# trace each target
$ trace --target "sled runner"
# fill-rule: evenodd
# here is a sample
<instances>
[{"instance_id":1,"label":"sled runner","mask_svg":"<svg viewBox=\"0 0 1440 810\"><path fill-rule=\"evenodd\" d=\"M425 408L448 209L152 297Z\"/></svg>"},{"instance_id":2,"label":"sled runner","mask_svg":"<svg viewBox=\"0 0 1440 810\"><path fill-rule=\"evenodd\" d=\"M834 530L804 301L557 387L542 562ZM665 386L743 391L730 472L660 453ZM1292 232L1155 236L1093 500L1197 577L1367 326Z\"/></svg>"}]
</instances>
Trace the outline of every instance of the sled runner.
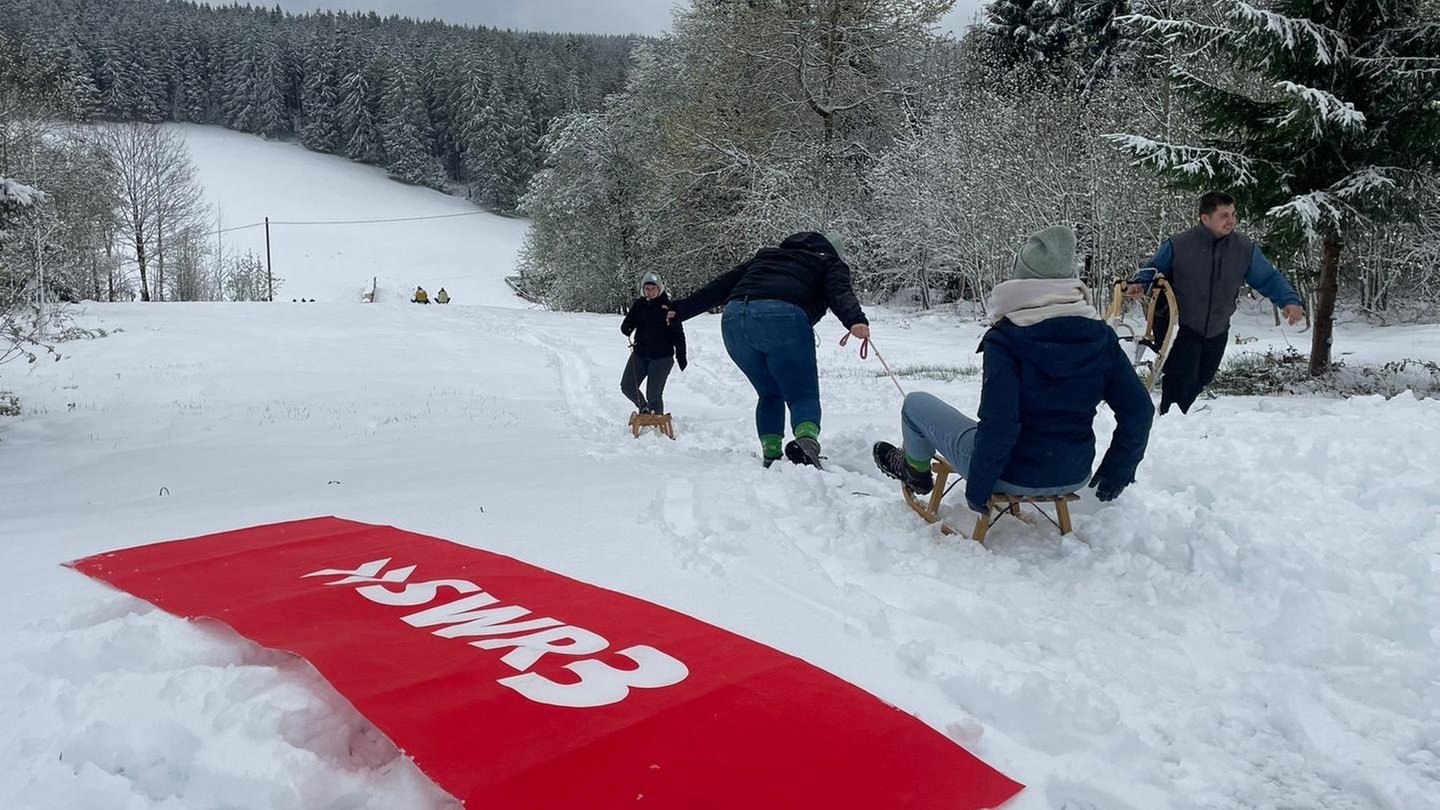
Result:
<instances>
[{"instance_id":1,"label":"sled runner","mask_svg":"<svg viewBox=\"0 0 1440 810\"><path fill-rule=\"evenodd\" d=\"M660 414L642 414L633 411L629 421L634 437L638 438L645 427L656 427L659 432L673 440L675 439L672 417L670 413Z\"/></svg>"},{"instance_id":2,"label":"sled runner","mask_svg":"<svg viewBox=\"0 0 1440 810\"><path fill-rule=\"evenodd\" d=\"M1136 318L1126 319L1127 301L1125 293L1131 282L1127 279L1116 279L1111 303L1104 320L1115 330L1121 341L1134 344L1132 362L1138 370L1148 369L1145 379L1147 391L1153 390L1178 331L1178 307L1173 289L1165 278L1157 275L1145 296L1139 303L1143 309L1143 324ZM1154 354L1152 359L1146 359L1147 349Z\"/></svg>"},{"instance_id":3,"label":"sled runner","mask_svg":"<svg viewBox=\"0 0 1440 810\"><path fill-rule=\"evenodd\" d=\"M1058 527L1063 536L1072 532L1068 503L1079 500L1079 495L1073 493L1054 496L1025 496L996 493L990 499L987 514L978 517L970 537L982 544L991 525L1007 514L1034 526L1034 520L1022 512L1022 506L1029 504ZM964 534L941 519L939 511L942 500L962 479L957 475L954 481L947 483L956 471L947 461L937 455L932 462L932 471L935 476L935 487L924 501L907 487L901 486L906 503L929 523L939 523L943 535ZM1054 509L1056 517L1052 518L1042 507L1047 503Z\"/></svg>"}]
</instances>

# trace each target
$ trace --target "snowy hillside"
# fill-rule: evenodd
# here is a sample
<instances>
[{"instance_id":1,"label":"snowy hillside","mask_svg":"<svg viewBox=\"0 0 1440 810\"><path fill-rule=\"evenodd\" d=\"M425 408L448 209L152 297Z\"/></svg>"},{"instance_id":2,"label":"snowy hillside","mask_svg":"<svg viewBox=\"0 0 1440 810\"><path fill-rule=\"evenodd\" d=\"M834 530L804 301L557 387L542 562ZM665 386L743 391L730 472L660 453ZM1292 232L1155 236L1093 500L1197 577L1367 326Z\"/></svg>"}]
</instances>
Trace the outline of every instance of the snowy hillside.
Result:
<instances>
[{"instance_id":1,"label":"snowy hillside","mask_svg":"<svg viewBox=\"0 0 1440 810\"><path fill-rule=\"evenodd\" d=\"M478 305L510 302L501 289L522 225L483 217L439 221L427 238L406 230L287 231L280 267L292 284L282 304L85 305L76 323L109 335L63 345L64 361L6 370L1 382L20 396L25 414L0 421L0 530L8 573L0 609L0 809L211 808L370 810L456 806L303 664L208 626L187 624L60 566L69 559L139 544L321 514L389 524L490 550L675 609L803 658L911 712L1028 787L1007 810L1210 810L1295 808L1425 810L1440 796L1440 470L1440 401L1222 398L1193 415L1159 418L1137 483L1112 504L1076 503L1074 536L1003 520L983 548L925 527L869 462L870 442L898 439L898 393L876 363L835 345L842 328L828 317L818 329L829 468L759 467L748 384L725 355L716 316L690 323L690 369L674 374L666 399L676 416L677 441L628 434L618 383L627 348L617 318ZM234 224L260 217L394 216L396 210L446 212L466 205L329 158L216 130L187 130L206 182ZM980 388L972 369L979 325L945 314L912 315L872 310L876 344L910 390L930 390L973 412ZM1371 359L1440 358L1440 327L1340 331L1336 344ZM359 279L374 272L392 289L445 283L460 303L451 307L354 304ZM1260 346L1302 340L1247 311L1234 329Z\"/></svg>"},{"instance_id":2,"label":"snowy hillside","mask_svg":"<svg viewBox=\"0 0 1440 810\"><path fill-rule=\"evenodd\" d=\"M250 250L263 259L266 247L264 227L242 227L271 219L271 258L276 276L284 280L275 293L276 300L358 301L372 279L378 279L377 303L409 301L417 284L433 294L443 286L457 303L479 303L498 306L523 305L504 284L503 277L514 273L514 258L527 224L481 211L466 200L389 180L383 170L308 151L296 144L269 141L217 127L190 125L172 125L185 136L209 202L222 218L222 229L244 228L221 234L227 253ZM275 224L288 222L327 224Z\"/></svg>"}]
</instances>

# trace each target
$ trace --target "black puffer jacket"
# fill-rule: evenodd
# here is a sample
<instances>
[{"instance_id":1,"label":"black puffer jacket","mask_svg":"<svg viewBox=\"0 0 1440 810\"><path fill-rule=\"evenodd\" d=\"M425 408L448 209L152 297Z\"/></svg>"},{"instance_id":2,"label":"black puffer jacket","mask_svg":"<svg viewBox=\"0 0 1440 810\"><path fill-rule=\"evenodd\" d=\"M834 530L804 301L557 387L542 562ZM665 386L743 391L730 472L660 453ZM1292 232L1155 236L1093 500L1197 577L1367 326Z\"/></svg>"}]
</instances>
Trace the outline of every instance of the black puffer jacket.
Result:
<instances>
[{"instance_id":1,"label":"black puffer jacket","mask_svg":"<svg viewBox=\"0 0 1440 810\"><path fill-rule=\"evenodd\" d=\"M684 370L687 364L685 336L682 325L678 321L667 323L667 315L673 306L667 294L663 293L654 299L637 298L622 322L621 330L627 337L633 335L634 350L638 356L648 359L656 359L674 356L680 369Z\"/></svg>"},{"instance_id":2,"label":"black puffer jacket","mask_svg":"<svg viewBox=\"0 0 1440 810\"><path fill-rule=\"evenodd\" d=\"M828 307L847 328L869 323L853 291L850 268L837 255L831 243L818 233L804 232L787 237L777 248L762 248L753 258L718 278L693 294L673 303L678 319L682 321L725 302L747 298L785 301L799 306L806 311L812 325L820 320Z\"/></svg>"}]
</instances>

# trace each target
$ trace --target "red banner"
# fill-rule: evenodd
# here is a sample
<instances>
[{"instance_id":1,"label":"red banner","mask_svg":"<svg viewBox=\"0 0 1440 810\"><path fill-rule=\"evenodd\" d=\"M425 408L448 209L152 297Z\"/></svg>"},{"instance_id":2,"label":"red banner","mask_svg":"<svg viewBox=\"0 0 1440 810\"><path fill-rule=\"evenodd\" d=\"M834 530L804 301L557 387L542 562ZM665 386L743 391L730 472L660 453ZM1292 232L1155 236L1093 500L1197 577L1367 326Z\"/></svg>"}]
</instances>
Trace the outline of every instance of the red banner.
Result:
<instances>
[{"instance_id":1,"label":"red banner","mask_svg":"<svg viewBox=\"0 0 1440 810\"><path fill-rule=\"evenodd\" d=\"M254 528L97 555L70 565L184 618L215 618L258 644L299 654L446 791L474 807L495 810L551 808L859 808L967 810L1000 806L1022 788L910 715L794 657L654 604L567 578L507 557L388 527L324 518Z\"/></svg>"}]
</instances>

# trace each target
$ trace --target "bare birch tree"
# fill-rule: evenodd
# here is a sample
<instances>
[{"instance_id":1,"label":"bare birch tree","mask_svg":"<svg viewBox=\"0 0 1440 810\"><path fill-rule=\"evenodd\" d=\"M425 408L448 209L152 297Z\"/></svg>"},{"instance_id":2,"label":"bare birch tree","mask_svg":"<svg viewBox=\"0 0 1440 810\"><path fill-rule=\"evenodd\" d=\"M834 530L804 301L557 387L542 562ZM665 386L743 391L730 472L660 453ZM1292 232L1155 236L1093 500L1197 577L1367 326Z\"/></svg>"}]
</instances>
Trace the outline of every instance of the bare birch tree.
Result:
<instances>
[{"instance_id":1,"label":"bare birch tree","mask_svg":"<svg viewBox=\"0 0 1440 810\"><path fill-rule=\"evenodd\" d=\"M198 223L205 222L208 212L192 160L182 138L177 133L152 124L128 123L106 127L99 138L113 161L121 218L120 241L133 256L139 277L139 293L142 301L165 300L165 270L166 246L182 235L194 234ZM155 265L155 284L151 284L150 273L152 260Z\"/></svg>"}]
</instances>

